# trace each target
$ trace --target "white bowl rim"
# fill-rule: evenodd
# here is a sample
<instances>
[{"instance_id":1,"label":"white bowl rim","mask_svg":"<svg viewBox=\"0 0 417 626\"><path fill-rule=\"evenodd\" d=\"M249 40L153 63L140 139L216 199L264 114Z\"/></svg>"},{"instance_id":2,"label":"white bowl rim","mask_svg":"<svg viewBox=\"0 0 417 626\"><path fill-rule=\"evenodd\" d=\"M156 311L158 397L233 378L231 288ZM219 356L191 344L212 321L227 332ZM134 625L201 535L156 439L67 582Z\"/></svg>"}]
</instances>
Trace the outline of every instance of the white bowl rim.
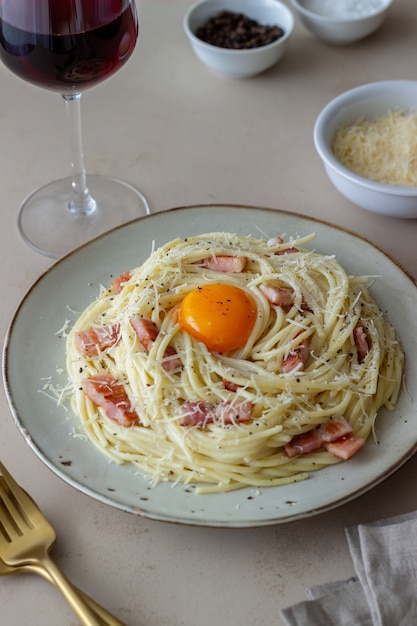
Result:
<instances>
[{"instance_id":1,"label":"white bowl rim","mask_svg":"<svg viewBox=\"0 0 417 626\"><path fill-rule=\"evenodd\" d=\"M274 41L268 44L254 48L247 48L239 49L227 48L210 44L197 37L189 27L189 20L192 13L199 6L207 3L207 0L197 0L186 12L183 19L183 27L187 36L194 42L206 49L219 52L219 50L231 55L238 55L243 53L252 54L258 54L263 51L280 45L290 37L294 30L295 24L295 19L293 14L289 8L280 0L273 0L273 3L280 7L287 16L291 26L285 30L283 35Z\"/></svg>"},{"instance_id":2,"label":"white bowl rim","mask_svg":"<svg viewBox=\"0 0 417 626\"><path fill-rule=\"evenodd\" d=\"M358 175L347 168L336 158L327 143L323 138L328 124L334 116L341 108L357 101L356 96L364 95L369 96L380 91L386 91L403 87L414 87L416 92L416 112L417 110L417 80L388 80L369 83L353 88L338 95L325 106L317 117L314 127L313 134L313 138L316 149L323 162L338 174L355 183L360 186L376 192L397 196L412 197L417 195L417 188L385 184L370 180Z\"/></svg>"},{"instance_id":3,"label":"white bowl rim","mask_svg":"<svg viewBox=\"0 0 417 626\"><path fill-rule=\"evenodd\" d=\"M348 18L322 15L308 9L298 0L291 0L294 7L302 14L303 14L309 18L321 23L326 24L334 23L341 24L347 24L360 22L377 16L386 11L392 4L393 0L382 0L384 4L381 8L370 13L359 16L353 16Z\"/></svg>"}]
</instances>

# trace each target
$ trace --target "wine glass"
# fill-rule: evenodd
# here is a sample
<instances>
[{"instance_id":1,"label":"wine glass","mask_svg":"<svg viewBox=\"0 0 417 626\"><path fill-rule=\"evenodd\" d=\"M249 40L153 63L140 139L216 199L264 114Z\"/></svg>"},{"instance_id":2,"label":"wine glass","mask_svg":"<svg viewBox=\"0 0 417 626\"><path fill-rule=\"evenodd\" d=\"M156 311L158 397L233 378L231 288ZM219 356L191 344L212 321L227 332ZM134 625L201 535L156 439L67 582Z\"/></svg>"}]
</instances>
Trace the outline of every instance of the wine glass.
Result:
<instances>
[{"instance_id":1,"label":"wine glass","mask_svg":"<svg viewBox=\"0 0 417 626\"><path fill-rule=\"evenodd\" d=\"M127 183L110 177L86 175L82 146L80 104L81 95L84 90L108 78L122 67L134 50L138 34L138 24L135 0L0 0L0 58L11 71L21 78L40 87L58 92L63 96L69 124L72 160L71 176L48 184L32 193L24 202L20 210L18 222L20 232L26 242L36 250L54 258L59 257L99 234L136 217L150 212L148 202L141 192Z\"/></svg>"}]
</instances>

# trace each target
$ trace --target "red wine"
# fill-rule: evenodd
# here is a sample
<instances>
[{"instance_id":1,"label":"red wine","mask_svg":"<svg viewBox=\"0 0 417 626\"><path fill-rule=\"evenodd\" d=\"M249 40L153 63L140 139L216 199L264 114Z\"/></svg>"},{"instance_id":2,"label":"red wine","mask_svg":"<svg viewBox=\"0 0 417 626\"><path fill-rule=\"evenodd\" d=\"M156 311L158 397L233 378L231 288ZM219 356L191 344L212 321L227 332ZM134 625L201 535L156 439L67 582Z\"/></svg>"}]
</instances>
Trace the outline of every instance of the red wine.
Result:
<instances>
[{"instance_id":1,"label":"red wine","mask_svg":"<svg viewBox=\"0 0 417 626\"><path fill-rule=\"evenodd\" d=\"M49 0L47 27L51 32L44 31L38 20L34 30L28 27L28 20L23 26L19 23L18 6L22 2L36 4L38 0L10 0L10 11L5 6L8 0L0 0L0 44L0 58L11 71L25 80L45 88L58 91L63 94L80 92L106 79L119 69L133 53L138 33L138 25L135 5L125 0L111 0L103 10L95 0L87 0L83 9L82 23L77 24L76 11L68 8L72 3L67 0ZM29 11L21 10L22 16L27 20Z\"/></svg>"}]
</instances>

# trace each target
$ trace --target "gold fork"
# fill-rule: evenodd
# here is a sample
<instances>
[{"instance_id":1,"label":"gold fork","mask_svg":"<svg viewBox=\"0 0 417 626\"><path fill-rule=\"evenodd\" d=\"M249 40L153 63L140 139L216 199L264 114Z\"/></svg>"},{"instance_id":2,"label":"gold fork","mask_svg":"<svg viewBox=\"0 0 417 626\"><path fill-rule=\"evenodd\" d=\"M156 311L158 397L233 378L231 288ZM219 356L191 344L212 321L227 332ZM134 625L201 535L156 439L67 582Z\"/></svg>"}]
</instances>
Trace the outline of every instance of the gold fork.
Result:
<instances>
[{"instance_id":1,"label":"gold fork","mask_svg":"<svg viewBox=\"0 0 417 626\"><path fill-rule=\"evenodd\" d=\"M0 558L9 569L19 568L28 569L42 575L55 585L63 594L81 621L86 626L123 626L123 624L86 596L80 594L56 566L49 556L49 550L56 538L56 533L33 500L14 480L1 462L0 464Z\"/></svg>"}]
</instances>

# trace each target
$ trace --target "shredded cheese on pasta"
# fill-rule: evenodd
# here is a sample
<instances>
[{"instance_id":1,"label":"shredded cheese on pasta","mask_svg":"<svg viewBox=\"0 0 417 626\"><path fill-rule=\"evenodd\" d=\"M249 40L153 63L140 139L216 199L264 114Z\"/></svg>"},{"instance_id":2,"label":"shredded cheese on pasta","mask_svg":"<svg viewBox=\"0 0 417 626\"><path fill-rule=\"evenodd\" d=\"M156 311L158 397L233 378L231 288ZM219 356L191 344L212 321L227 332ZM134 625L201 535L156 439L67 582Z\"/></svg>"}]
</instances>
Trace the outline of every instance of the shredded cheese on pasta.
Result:
<instances>
[{"instance_id":1,"label":"shredded cheese on pasta","mask_svg":"<svg viewBox=\"0 0 417 626\"><path fill-rule=\"evenodd\" d=\"M185 239L176 239L155 250L142 265L132 270L119 295L108 288L80 315L67 338L67 369L73 386L72 405L89 439L115 463L131 463L156 484L160 481L198 484L198 493L225 491L245 486L266 487L306 479L309 473L339 460L324 450L289 459L283 448L295 435L309 431L334 416L344 415L358 437L367 438L372 430L378 409L383 406L392 411L398 397L402 372L403 354L394 330L386 320L368 290L370 278L348 275L333 255L322 255L303 247L315 237L310 235L286 242L215 232ZM249 338L242 348L224 354L214 353L181 329L175 312L186 294L196 286L219 281L244 288L256 303L258 315ZM127 429L113 421L85 395L81 386L87 377L108 371L123 384L141 421ZM181 408L188 400L215 403L245 401L253 403L253 415L249 422L228 424L210 423L203 428L180 426ZM74 339L75 332L116 323L120 325L120 342L92 357L80 356ZM219 273L200 266L197 262L206 256L243 255L249 260L241 273ZM283 359L302 337L310 337L310 358L304 370L283 374L280 369ZM130 323L133 314L156 322L159 333L149 354L139 343ZM264 283L293 288L294 304L287 310L269 303L259 288ZM371 348L362 362L358 359L352 332L360 320L366 331ZM168 372L162 365L166 346L172 346L181 360L181 366ZM234 392L225 388L224 379L237 383ZM300 305L303 299L309 304L307 310Z\"/></svg>"},{"instance_id":2,"label":"shredded cheese on pasta","mask_svg":"<svg viewBox=\"0 0 417 626\"><path fill-rule=\"evenodd\" d=\"M396 110L372 120L360 119L350 126L343 126L337 130L332 147L334 154L339 161L351 171L370 180L386 184L409 187L417 187L417 113L400 110Z\"/></svg>"}]
</instances>

